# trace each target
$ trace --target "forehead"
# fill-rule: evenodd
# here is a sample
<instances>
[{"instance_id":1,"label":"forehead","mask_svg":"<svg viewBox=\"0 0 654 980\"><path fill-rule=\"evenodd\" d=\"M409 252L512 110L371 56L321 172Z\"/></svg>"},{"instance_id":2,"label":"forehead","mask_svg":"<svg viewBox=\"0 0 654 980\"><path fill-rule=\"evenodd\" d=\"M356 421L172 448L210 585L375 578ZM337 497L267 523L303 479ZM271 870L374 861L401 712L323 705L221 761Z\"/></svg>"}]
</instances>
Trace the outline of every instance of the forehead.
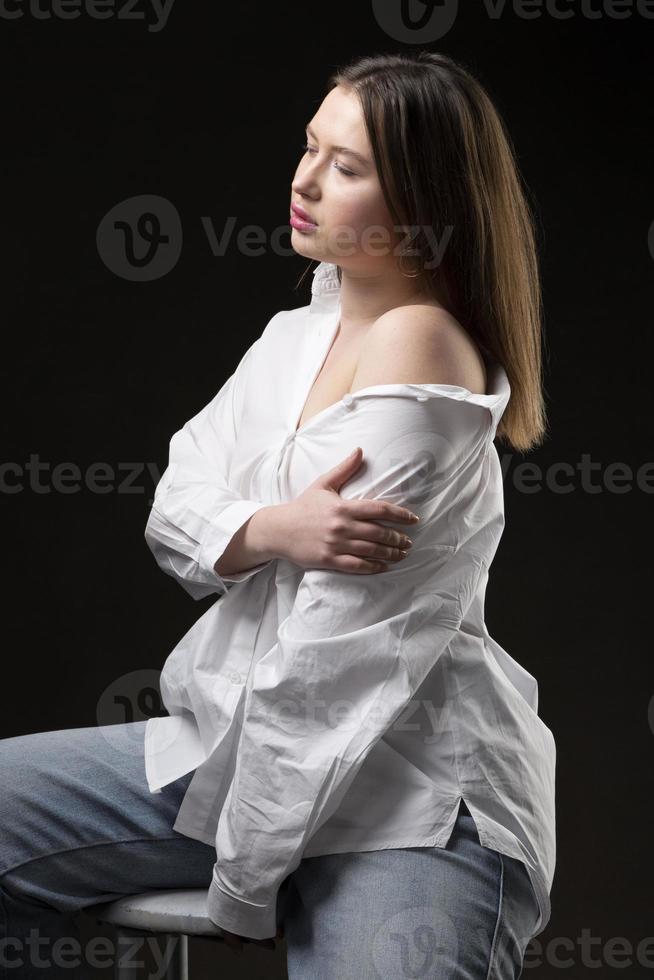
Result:
<instances>
[{"instance_id":1,"label":"forehead","mask_svg":"<svg viewBox=\"0 0 654 980\"><path fill-rule=\"evenodd\" d=\"M322 138L332 143L348 146L365 154L369 149L362 109L358 98L354 93L337 86L328 93L309 122L312 129Z\"/></svg>"}]
</instances>

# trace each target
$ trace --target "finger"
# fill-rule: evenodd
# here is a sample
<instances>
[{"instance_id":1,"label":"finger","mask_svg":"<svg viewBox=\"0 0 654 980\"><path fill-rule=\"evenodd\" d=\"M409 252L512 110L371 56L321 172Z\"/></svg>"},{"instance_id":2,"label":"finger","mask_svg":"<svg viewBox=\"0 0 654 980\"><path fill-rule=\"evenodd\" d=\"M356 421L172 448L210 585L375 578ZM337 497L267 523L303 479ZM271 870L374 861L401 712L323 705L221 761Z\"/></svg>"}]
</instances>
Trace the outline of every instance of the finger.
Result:
<instances>
[{"instance_id":1,"label":"finger","mask_svg":"<svg viewBox=\"0 0 654 980\"><path fill-rule=\"evenodd\" d=\"M358 539L354 538L345 545L347 554L370 561L389 562L397 563L405 559L410 553L409 549L399 548L376 543L368 540Z\"/></svg>"},{"instance_id":2,"label":"finger","mask_svg":"<svg viewBox=\"0 0 654 980\"><path fill-rule=\"evenodd\" d=\"M350 479L354 471L360 466L362 459L362 451L360 447L356 449L342 460L335 466L331 468L319 477L314 483L315 486L321 486L331 488L337 490L346 482Z\"/></svg>"},{"instance_id":3,"label":"finger","mask_svg":"<svg viewBox=\"0 0 654 980\"><path fill-rule=\"evenodd\" d=\"M380 524L374 521L367 522L359 521L354 521L347 528L346 533L349 539L343 546L343 551L354 553L350 545L355 540L367 541L375 545L381 545L387 548L402 549L406 550L411 548L413 544L411 537L403 531L398 531Z\"/></svg>"},{"instance_id":4,"label":"finger","mask_svg":"<svg viewBox=\"0 0 654 980\"><path fill-rule=\"evenodd\" d=\"M330 561L329 566L330 569L345 572L351 574L373 574L388 570L389 565L387 563L374 560L369 560L350 554L335 555Z\"/></svg>"},{"instance_id":5,"label":"finger","mask_svg":"<svg viewBox=\"0 0 654 980\"><path fill-rule=\"evenodd\" d=\"M384 520L390 523L399 523L418 524L419 516L409 509L389 502L368 498L351 500L341 497L341 501L346 505L348 516L354 519L365 521L379 521Z\"/></svg>"}]
</instances>

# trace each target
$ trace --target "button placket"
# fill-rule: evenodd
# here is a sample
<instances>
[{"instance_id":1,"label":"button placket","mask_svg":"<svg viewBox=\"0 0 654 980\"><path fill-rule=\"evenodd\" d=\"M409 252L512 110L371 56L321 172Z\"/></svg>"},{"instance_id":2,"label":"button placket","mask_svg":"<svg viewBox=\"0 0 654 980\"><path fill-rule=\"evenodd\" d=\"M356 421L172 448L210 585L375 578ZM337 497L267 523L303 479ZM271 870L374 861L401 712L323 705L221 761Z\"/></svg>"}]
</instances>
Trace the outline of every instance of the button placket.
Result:
<instances>
[{"instance_id":1,"label":"button placket","mask_svg":"<svg viewBox=\"0 0 654 980\"><path fill-rule=\"evenodd\" d=\"M281 444L277 453L275 465L272 470L270 481L270 499L274 501L275 499L279 500L280 492L280 471L285 458L286 451L289 445L294 442L296 433L290 432L286 436Z\"/></svg>"}]
</instances>

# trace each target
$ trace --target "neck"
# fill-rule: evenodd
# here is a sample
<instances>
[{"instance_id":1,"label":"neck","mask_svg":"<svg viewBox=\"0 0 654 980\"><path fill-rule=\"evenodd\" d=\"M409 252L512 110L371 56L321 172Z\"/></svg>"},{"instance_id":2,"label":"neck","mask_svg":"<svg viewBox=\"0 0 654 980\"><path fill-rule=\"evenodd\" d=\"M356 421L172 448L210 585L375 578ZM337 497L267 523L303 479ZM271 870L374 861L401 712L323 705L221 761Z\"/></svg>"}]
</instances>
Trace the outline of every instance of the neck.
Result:
<instances>
[{"instance_id":1,"label":"neck","mask_svg":"<svg viewBox=\"0 0 654 980\"><path fill-rule=\"evenodd\" d=\"M380 316L392 309L403 306L417 304L425 304L444 309L445 305L428 291L420 280L405 276L398 270L372 274L353 272L342 270L342 278L340 291L341 305L341 332L353 334L364 331Z\"/></svg>"}]
</instances>

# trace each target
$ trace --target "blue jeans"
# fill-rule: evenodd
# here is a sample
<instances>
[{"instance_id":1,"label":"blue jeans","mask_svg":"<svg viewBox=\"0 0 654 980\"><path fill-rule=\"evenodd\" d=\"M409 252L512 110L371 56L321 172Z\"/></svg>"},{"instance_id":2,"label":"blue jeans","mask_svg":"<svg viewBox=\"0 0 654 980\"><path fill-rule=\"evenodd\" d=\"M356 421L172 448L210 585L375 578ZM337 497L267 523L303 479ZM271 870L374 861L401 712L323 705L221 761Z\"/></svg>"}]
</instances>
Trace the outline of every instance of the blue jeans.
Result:
<instances>
[{"instance_id":1,"label":"blue jeans","mask_svg":"<svg viewBox=\"0 0 654 980\"><path fill-rule=\"evenodd\" d=\"M192 772L152 795L146 783L143 749L145 722L36 733L0 740L0 979L88 978L90 970L75 914L88 905L151 889L209 887L216 856L214 848L175 832L172 828ZM473 818L462 808L447 848L420 847L325 855L303 859L281 888L278 915L284 922L289 980L399 980L402 976L430 980L516 980L521 975L523 954L537 921L538 908L524 864L480 845ZM69 940L78 941L76 958Z\"/></svg>"}]
</instances>

